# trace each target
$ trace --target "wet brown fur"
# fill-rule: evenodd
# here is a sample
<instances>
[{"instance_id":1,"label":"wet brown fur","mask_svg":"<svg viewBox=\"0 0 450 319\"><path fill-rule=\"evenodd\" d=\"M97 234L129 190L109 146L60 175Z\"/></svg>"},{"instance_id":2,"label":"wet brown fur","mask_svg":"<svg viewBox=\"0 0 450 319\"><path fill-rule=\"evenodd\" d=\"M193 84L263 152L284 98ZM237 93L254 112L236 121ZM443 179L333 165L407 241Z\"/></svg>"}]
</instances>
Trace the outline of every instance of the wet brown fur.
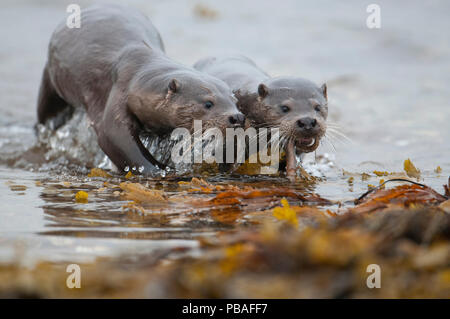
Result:
<instances>
[{"instance_id":1,"label":"wet brown fur","mask_svg":"<svg viewBox=\"0 0 450 319\"><path fill-rule=\"evenodd\" d=\"M54 122L55 128L64 123L65 118L57 120L64 110L79 107L84 108L96 132L99 144L102 149L119 169L144 167L143 174L155 172L158 164L139 139L139 133L143 130L149 130L156 135L163 135L178 127L192 128L194 118L209 123L213 122L223 129L229 125L230 116L243 116L236 107L234 98L230 89L223 81L175 62L167 57L164 52L164 46L157 30L146 17L139 12L130 8L114 5L97 5L83 10L81 16L81 28L69 29L63 21L53 33L49 46L48 60L44 69L38 101L38 123ZM204 106L206 101L214 101L214 107L207 110Z\"/></svg>"}]
</instances>

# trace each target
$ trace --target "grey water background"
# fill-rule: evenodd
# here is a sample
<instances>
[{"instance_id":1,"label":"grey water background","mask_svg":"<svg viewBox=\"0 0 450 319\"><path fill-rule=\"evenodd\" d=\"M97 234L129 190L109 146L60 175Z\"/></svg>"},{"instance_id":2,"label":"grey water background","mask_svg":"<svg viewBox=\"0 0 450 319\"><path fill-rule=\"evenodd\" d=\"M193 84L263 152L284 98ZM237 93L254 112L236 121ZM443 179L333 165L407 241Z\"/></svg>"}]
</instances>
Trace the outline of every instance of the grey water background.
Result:
<instances>
[{"instance_id":1,"label":"grey water background","mask_svg":"<svg viewBox=\"0 0 450 319\"><path fill-rule=\"evenodd\" d=\"M250 57L271 75L289 75L305 77L318 83L328 82L330 120L338 124L352 142L334 141L336 151L326 143L317 152L332 154L337 169L324 173L329 180L339 180L341 169L361 173L375 170L401 172L404 159L409 158L422 170L424 182L440 192L450 173L450 38L448 34L450 27L450 1L334 1L330 0L308 1L285 0L281 1L184 1L180 0L150 1L127 0L114 2L136 7L148 15L161 34L169 56L189 66L204 56L239 52ZM49 38L56 25L68 16L65 9L69 3L78 3L83 8L96 1L17 0L2 0L0 6L0 159L6 154L18 154L35 142L33 128L36 118L36 102L42 69L45 63ZM36 235L49 229L52 225L42 208L44 202L35 181L51 177L51 172L39 172L0 165L0 258L13 258L20 243L28 247L28 254L44 257L67 258L76 254L107 255L118 249L148 250L163 245L182 245L196 247L195 241L136 242L125 239L83 239ZM356 197L357 193L348 194L345 188L336 191L334 183L324 183L317 186L317 192L325 197L343 198ZM381 29L370 29L366 27L367 7L371 2L381 6ZM11 190L8 183L12 182L28 186L23 194ZM434 170L439 165L442 169L442 174L435 174ZM206 14L198 13L206 7Z\"/></svg>"}]
</instances>

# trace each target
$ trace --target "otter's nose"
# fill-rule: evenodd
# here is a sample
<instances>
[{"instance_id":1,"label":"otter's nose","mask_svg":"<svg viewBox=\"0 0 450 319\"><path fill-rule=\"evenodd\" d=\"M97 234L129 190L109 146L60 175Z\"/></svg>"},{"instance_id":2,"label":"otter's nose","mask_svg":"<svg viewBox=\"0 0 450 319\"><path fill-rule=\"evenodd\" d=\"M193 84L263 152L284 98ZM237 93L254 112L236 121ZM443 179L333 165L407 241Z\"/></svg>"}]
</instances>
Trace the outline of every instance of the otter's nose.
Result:
<instances>
[{"instance_id":1,"label":"otter's nose","mask_svg":"<svg viewBox=\"0 0 450 319\"><path fill-rule=\"evenodd\" d=\"M229 115L228 121L229 119L229 123L235 126L239 126L244 125L245 120L245 116L242 114L235 114L230 116Z\"/></svg>"},{"instance_id":2,"label":"otter's nose","mask_svg":"<svg viewBox=\"0 0 450 319\"><path fill-rule=\"evenodd\" d=\"M313 130L317 125L317 120L309 117L304 117L306 118L302 118L297 121L297 125L301 130L310 131L308 130Z\"/></svg>"}]
</instances>

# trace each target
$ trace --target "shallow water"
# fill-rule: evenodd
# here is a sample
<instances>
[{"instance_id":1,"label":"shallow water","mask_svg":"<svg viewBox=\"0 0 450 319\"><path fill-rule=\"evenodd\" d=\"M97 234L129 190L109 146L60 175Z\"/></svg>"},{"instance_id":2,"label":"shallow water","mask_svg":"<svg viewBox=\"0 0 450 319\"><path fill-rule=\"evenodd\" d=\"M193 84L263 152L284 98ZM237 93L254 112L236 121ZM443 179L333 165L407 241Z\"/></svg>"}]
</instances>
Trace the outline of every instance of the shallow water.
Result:
<instances>
[{"instance_id":1,"label":"shallow water","mask_svg":"<svg viewBox=\"0 0 450 319\"><path fill-rule=\"evenodd\" d=\"M249 56L272 75L295 75L308 78L318 83L327 82L330 101L330 121L339 125L352 142L339 138L331 141L334 146L324 142L315 154L319 157L325 153L328 159L322 164L313 164L314 155L310 154L305 165L309 172L324 176L313 184L289 184L284 178L238 178L224 177L208 178L209 182L265 187L275 185L289 186L305 193L314 192L327 199L339 201L347 205L367 189L367 184L378 184L380 177L373 177L363 181L358 174L352 186L343 170L357 174L379 171L401 172L405 158L410 158L422 172L423 182L440 192L450 173L450 89L450 39L445 32L450 26L447 15L450 5L447 1L378 1L382 11L382 29L370 31L365 24L367 15L364 2L354 0L339 4L335 1L301 2L292 0L283 2L201 1L203 5L216 13L210 18L195 13L196 1L127 1L148 15L162 34L168 55L179 61L190 65L200 58L209 55L238 52ZM63 145L65 149L28 152L38 144L34 131L36 99L48 41L55 26L66 16L65 9L69 1L21 1L3 0L0 13L0 113L0 200L0 260L14 260L27 264L39 259L75 261L123 253L144 254L154 250L167 251L174 257L184 253L197 254L198 236L209 236L237 224L245 226L248 207L236 215L238 220L227 224L220 213L192 207L185 203L168 207L148 207L149 213L130 212L122 207L127 201L113 194L113 190L99 191L105 180L86 178L90 166L101 166L103 154L89 155L84 152L96 149L85 140L69 131L59 137L80 143ZM176 181L142 181L172 194L181 193ZM88 190L90 195L88 204L76 203L73 196L79 190ZM111 183L118 184L124 178L114 177ZM212 195L198 193L192 196L200 198ZM433 172L438 165L443 169L440 174ZM92 1L78 1L83 7ZM329 209L337 210L337 203Z\"/></svg>"}]
</instances>

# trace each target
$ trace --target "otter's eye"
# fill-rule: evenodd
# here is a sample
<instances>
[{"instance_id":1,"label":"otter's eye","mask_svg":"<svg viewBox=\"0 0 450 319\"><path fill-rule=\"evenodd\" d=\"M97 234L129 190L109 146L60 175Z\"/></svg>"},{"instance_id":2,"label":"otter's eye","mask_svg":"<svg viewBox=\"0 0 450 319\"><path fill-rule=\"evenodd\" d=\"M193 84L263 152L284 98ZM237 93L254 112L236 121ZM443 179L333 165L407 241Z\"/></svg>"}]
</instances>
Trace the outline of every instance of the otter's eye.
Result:
<instances>
[{"instance_id":1,"label":"otter's eye","mask_svg":"<svg viewBox=\"0 0 450 319\"><path fill-rule=\"evenodd\" d=\"M209 101L207 101L204 105L206 109L209 109L214 106L213 102Z\"/></svg>"},{"instance_id":2,"label":"otter's eye","mask_svg":"<svg viewBox=\"0 0 450 319\"><path fill-rule=\"evenodd\" d=\"M281 105L280 108L284 114L285 113L286 113L290 111L290 107L285 105Z\"/></svg>"},{"instance_id":3,"label":"otter's eye","mask_svg":"<svg viewBox=\"0 0 450 319\"><path fill-rule=\"evenodd\" d=\"M320 112L321 110L321 109L320 105L316 105L314 109L315 109L316 112Z\"/></svg>"}]
</instances>

